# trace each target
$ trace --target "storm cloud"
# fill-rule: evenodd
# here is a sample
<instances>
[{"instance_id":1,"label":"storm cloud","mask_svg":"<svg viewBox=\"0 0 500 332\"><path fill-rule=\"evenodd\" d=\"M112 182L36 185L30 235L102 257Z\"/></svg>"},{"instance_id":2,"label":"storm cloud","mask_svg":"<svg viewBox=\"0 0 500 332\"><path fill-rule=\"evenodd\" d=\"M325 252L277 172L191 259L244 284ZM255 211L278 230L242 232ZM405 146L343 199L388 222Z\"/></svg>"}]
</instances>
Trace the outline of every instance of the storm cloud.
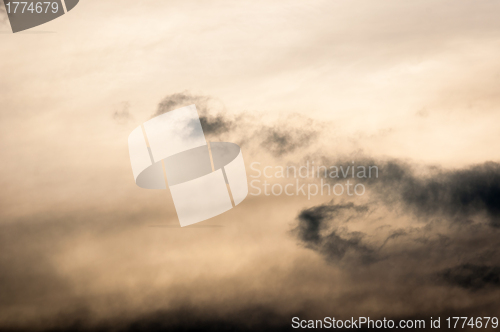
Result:
<instances>
[{"instance_id":1,"label":"storm cloud","mask_svg":"<svg viewBox=\"0 0 500 332\"><path fill-rule=\"evenodd\" d=\"M419 216L426 218L441 216L456 220L462 220L477 217L485 217L492 227L500 227L500 163L488 162L456 170L447 170L438 168L430 169L427 174L417 175L416 167L402 162L392 161L381 165L379 178L370 180L374 184L372 191L388 204L400 204L405 208Z\"/></svg>"},{"instance_id":2,"label":"storm cloud","mask_svg":"<svg viewBox=\"0 0 500 332\"><path fill-rule=\"evenodd\" d=\"M464 264L444 270L441 275L444 280L449 283L466 289L477 290L487 287L500 287L500 266L479 265L470 263L468 264Z\"/></svg>"},{"instance_id":3,"label":"storm cloud","mask_svg":"<svg viewBox=\"0 0 500 332\"><path fill-rule=\"evenodd\" d=\"M493 227L500 227L500 163L490 161L455 169L449 169L434 165L423 165L397 159L385 160L381 159L352 156L341 161L322 157L322 165L345 165L344 170L351 166L356 171L351 174L357 174L359 169L344 160L352 160L358 165L365 165L376 166L377 171L373 170L371 177L361 177L353 176L352 180L365 185L368 193L385 205L393 207L399 207L405 211L423 219L442 217L461 222L473 218L485 219ZM340 179L325 177L328 182L337 183ZM347 180L352 178L348 172Z\"/></svg>"},{"instance_id":4,"label":"storm cloud","mask_svg":"<svg viewBox=\"0 0 500 332\"><path fill-rule=\"evenodd\" d=\"M161 310L132 318L123 316L94 324L90 324L83 319L86 315L79 313L62 315L57 325L49 330L54 332L63 331L113 331L122 332L145 331L151 332L160 331L180 331L184 332L207 331L235 332L266 331L290 331L291 317L267 306L258 306L232 310L222 313L216 310L202 309L187 305L172 310ZM301 313L294 313L295 316Z\"/></svg>"},{"instance_id":5,"label":"storm cloud","mask_svg":"<svg viewBox=\"0 0 500 332\"><path fill-rule=\"evenodd\" d=\"M286 125L282 124L277 126L264 128L259 134L262 140L261 146L269 151L274 157L280 157L293 152L300 148L308 147L312 140L318 136L317 133L314 129L292 128L287 128Z\"/></svg>"},{"instance_id":6,"label":"storm cloud","mask_svg":"<svg viewBox=\"0 0 500 332\"><path fill-rule=\"evenodd\" d=\"M367 206L357 206L352 203L342 204L335 204L331 201L330 203L317 206L301 211L298 217L298 225L293 231L302 242L309 248L317 251L331 261L340 262L347 254L351 258L359 259L364 262L371 262L374 258L374 250L368 247L362 243L362 239L365 234L358 232L348 232L342 229L342 222L347 222L346 218L352 218L368 211ZM338 221L343 218L344 220Z\"/></svg>"}]
</instances>

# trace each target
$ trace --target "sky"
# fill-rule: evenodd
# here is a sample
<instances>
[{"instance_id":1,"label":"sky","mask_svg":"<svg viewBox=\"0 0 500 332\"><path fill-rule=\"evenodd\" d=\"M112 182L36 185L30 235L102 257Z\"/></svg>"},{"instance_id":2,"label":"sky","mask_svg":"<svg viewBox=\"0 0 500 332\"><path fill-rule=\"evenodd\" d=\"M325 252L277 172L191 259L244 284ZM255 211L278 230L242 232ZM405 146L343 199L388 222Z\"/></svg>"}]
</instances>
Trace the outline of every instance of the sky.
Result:
<instances>
[{"instance_id":1,"label":"sky","mask_svg":"<svg viewBox=\"0 0 500 332\"><path fill-rule=\"evenodd\" d=\"M0 321L0 330L37 331L112 330L116 331L195 330L240 331L289 330L293 316L309 319L367 317L399 319L457 316L498 316L500 288L500 153L496 143L499 139L500 75L500 3L493 1L272 1L81 1L71 12L41 26L13 35L0 3ZM228 212L191 227L180 228L169 190L143 190L134 183L126 141L131 131L152 117L191 104L196 104L208 140L239 143L249 179L274 184L335 184L346 179L319 178L297 179L257 176L257 170L310 164L332 166L373 165L379 168L378 178L350 179L365 186L364 195L252 195Z\"/></svg>"}]
</instances>

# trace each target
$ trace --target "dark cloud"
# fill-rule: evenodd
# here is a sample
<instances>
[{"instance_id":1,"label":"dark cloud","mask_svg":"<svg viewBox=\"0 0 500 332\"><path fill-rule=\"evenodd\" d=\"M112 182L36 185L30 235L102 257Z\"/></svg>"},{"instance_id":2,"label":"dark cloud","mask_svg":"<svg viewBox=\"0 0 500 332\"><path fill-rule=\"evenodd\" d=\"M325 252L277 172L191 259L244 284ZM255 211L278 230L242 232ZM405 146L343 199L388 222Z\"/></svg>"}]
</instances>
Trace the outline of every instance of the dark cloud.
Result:
<instances>
[{"instance_id":1,"label":"dark cloud","mask_svg":"<svg viewBox=\"0 0 500 332\"><path fill-rule=\"evenodd\" d=\"M451 221L420 221L413 225L401 227L398 222L388 221L385 226L375 229L369 225L377 220L371 215L379 204L375 202L369 207L356 205L352 203L338 204L324 204L302 210L297 216L297 224L292 232L306 248L316 252L327 262L342 270L355 285L367 285L367 287L379 287L399 296L405 292L403 288L408 287L425 291L434 290L433 298L439 298L448 293L452 294L456 287L462 288L469 295L469 300L477 304L483 293L475 293L481 289L500 290L500 244L498 240L499 230L486 224L470 222L461 224ZM363 233L352 231L351 224L357 229L371 229ZM384 211L384 216L391 220L395 216L387 216ZM366 293L371 293L372 289L365 289Z\"/></svg>"},{"instance_id":2,"label":"dark cloud","mask_svg":"<svg viewBox=\"0 0 500 332\"><path fill-rule=\"evenodd\" d=\"M203 314L201 315L190 307L186 307L182 310L168 311L160 311L134 319L128 319L124 317L120 320L94 325L86 324L85 320L68 321L65 326L58 326L48 329L13 329L9 332L34 331L64 332L68 331L83 332L105 332L109 331L120 332L158 332L162 331L183 332L243 332L265 331L275 332L294 331L298 329L292 327L292 318L297 317L301 320L312 321L315 325L317 320L323 320L324 318L297 313L281 314L271 308L253 307L224 316ZM399 326L399 321L425 321L425 327L420 328L421 331L434 331L430 328L429 317L436 319L441 316L441 327L444 327L446 317L463 317L472 315L470 311L460 309L460 310L433 312L426 315L387 317L395 322L395 326ZM352 329L361 332L373 330L373 327L368 328L366 324L359 328ZM318 331L332 329L327 327L321 328L318 322ZM351 318L334 316L336 319L351 320ZM371 316L370 319L375 320L385 318ZM353 317L359 325L359 317ZM333 314L326 317L333 318Z\"/></svg>"},{"instance_id":3,"label":"dark cloud","mask_svg":"<svg viewBox=\"0 0 500 332\"><path fill-rule=\"evenodd\" d=\"M154 117L162 114L188 105L195 104L199 112L206 108L206 104L211 98L204 96L193 95L187 92L181 92L168 95L161 101L156 112L153 116Z\"/></svg>"},{"instance_id":4,"label":"dark cloud","mask_svg":"<svg viewBox=\"0 0 500 332\"><path fill-rule=\"evenodd\" d=\"M153 116L154 117L179 108L193 104L195 104L197 108L200 117L200 121L205 135L210 136L217 136L231 131L236 125L234 120L228 118L224 110L220 110L221 107L213 106L217 103L215 99L207 96L193 95L187 92L182 92L180 93L176 93L166 96L160 103L156 112Z\"/></svg>"},{"instance_id":5,"label":"dark cloud","mask_svg":"<svg viewBox=\"0 0 500 332\"><path fill-rule=\"evenodd\" d=\"M201 125L206 136L211 137L219 137L224 134L235 133L237 137L233 139L240 145L257 144L268 151L275 157L281 157L285 155L296 151L300 148L308 147L311 143L318 135L318 127L311 118L302 118L297 115L282 119L277 120L278 125L274 125L262 126L261 119L257 116L253 116L248 113L234 117L229 116L223 105L216 99L212 97L200 95L195 95L188 92L181 92L172 94L165 97L160 103L153 117L188 105L195 104L199 113Z\"/></svg>"},{"instance_id":6,"label":"dark cloud","mask_svg":"<svg viewBox=\"0 0 500 332\"><path fill-rule=\"evenodd\" d=\"M446 169L434 166L423 166L400 160L394 159L388 161L362 157L352 157L346 160L355 160L355 165L376 166L379 172L372 169L372 178L354 178L353 180L366 184L367 192L376 197L382 203L388 206L400 206L405 210L425 219L443 217L460 222L473 218L485 217L492 227L500 227L500 163L494 162L487 162L459 169ZM323 165L348 165L352 163L341 161L333 161L326 158L322 158ZM339 179L334 177L331 181L336 183ZM355 167L355 172L359 171Z\"/></svg>"},{"instance_id":7,"label":"dark cloud","mask_svg":"<svg viewBox=\"0 0 500 332\"><path fill-rule=\"evenodd\" d=\"M313 139L318 135L313 129L306 129L288 128L281 124L280 126L268 127L262 130L259 134L263 139L260 145L272 153L276 157L280 157L286 154L294 152L299 148L308 146Z\"/></svg>"},{"instance_id":8,"label":"dark cloud","mask_svg":"<svg viewBox=\"0 0 500 332\"><path fill-rule=\"evenodd\" d=\"M314 207L301 211L298 217L298 225L293 231L298 237L307 247L317 251L331 261L340 262L347 254L350 259L360 259L363 263L371 262L374 258L374 250L368 247L362 243L363 233L359 232L347 232L341 228L342 222L346 222L346 219L340 221L339 219L346 218L346 214L350 218L354 215L362 214L368 211L367 206L357 206L352 203L344 204L335 204L331 201L330 203Z\"/></svg>"},{"instance_id":9,"label":"dark cloud","mask_svg":"<svg viewBox=\"0 0 500 332\"><path fill-rule=\"evenodd\" d=\"M232 122L219 115L212 117L204 116L200 116L200 120L202 127L204 131L207 135L218 135L230 131L233 126Z\"/></svg>"},{"instance_id":10,"label":"dark cloud","mask_svg":"<svg viewBox=\"0 0 500 332\"><path fill-rule=\"evenodd\" d=\"M477 290L487 287L500 287L500 266L494 266L470 264L464 264L447 269L441 274L443 280L449 283L466 289Z\"/></svg>"},{"instance_id":11,"label":"dark cloud","mask_svg":"<svg viewBox=\"0 0 500 332\"><path fill-rule=\"evenodd\" d=\"M353 277L367 282L363 276L369 268L374 279L396 279L398 283L404 283L403 279L413 280L417 288L430 284L446 287L455 286L471 291L500 286L500 244L498 240L500 233L499 221L500 217L500 164L491 162L456 170L446 170L435 167L419 168L406 162L396 160L382 162L366 159L358 164L375 165L379 166L379 178L364 179L370 197L369 205L358 206L352 203L324 204L302 210L297 217L297 225L293 232L306 247L315 251L328 261L342 267L347 267ZM365 227L378 220L371 216L381 210L379 220L389 219L384 226L364 233L349 231L352 220L363 220ZM410 225L402 227L396 220L404 218Z\"/></svg>"},{"instance_id":12,"label":"dark cloud","mask_svg":"<svg viewBox=\"0 0 500 332\"><path fill-rule=\"evenodd\" d=\"M276 309L268 306L250 306L242 309L230 310L224 314L209 309L201 310L192 306L186 306L171 310L162 310L140 316L135 318L123 316L94 324L89 324L85 310L68 314L64 314L59 317L58 324L45 329L35 327L24 329L9 329L10 332L22 332L40 331L63 332L69 331L82 332L98 331L103 332L111 331L118 332L158 332L162 331L183 332L252 332L257 331L272 332L294 331L298 329L292 327L292 319L296 317L309 323L312 319L315 325L317 320L324 320L323 316L317 316L305 310L287 313L283 313ZM433 312L428 315L410 316L394 316L386 318L394 320L397 325L400 320L424 320L426 329L420 329L424 331L429 330L429 317L439 317L464 316L471 313L463 310L458 310L442 312ZM325 317L347 320L351 317L340 317L334 314L330 314ZM356 331L367 331L372 330L366 324L359 328L355 328ZM370 319L383 319L383 317L371 316ZM328 328L321 329L318 322L318 330L323 330ZM358 316L353 318L358 321Z\"/></svg>"},{"instance_id":13,"label":"dark cloud","mask_svg":"<svg viewBox=\"0 0 500 332\"><path fill-rule=\"evenodd\" d=\"M369 180L374 184L372 191L388 203L400 203L407 209L425 218L443 216L453 219L461 220L483 216L487 218L491 226L500 228L500 164L493 162L488 162L463 169L457 170L430 169L428 174L418 175L415 168L406 163L395 161L380 163L379 178Z\"/></svg>"},{"instance_id":14,"label":"dark cloud","mask_svg":"<svg viewBox=\"0 0 500 332\"><path fill-rule=\"evenodd\" d=\"M187 332L194 331L233 332L268 331L289 331L291 327L291 318L299 313L283 314L267 306L252 306L242 309L227 310L225 313L207 308L202 310L192 306L184 306L176 309L153 312L135 318L127 317L119 317L92 325L84 321L85 315L70 314L62 317L59 325L49 330L55 332L62 331L118 331L122 332L143 331L151 332L158 331L180 331Z\"/></svg>"},{"instance_id":15,"label":"dark cloud","mask_svg":"<svg viewBox=\"0 0 500 332\"><path fill-rule=\"evenodd\" d=\"M55 332L76 331L84 332L97 331L133 332L142 331L152 332L158 331L180 331L184 332L207 331L219 332L230 331L238 332L263 331L289 331L291 327L291 319L295 316L305 316L301 312L293 312L284 314L268 306L249 306L242 309L228 309L223 312L209 308L202 308L186 305L170 310L160 310L135 316L117 316L97 321L92 321L88 310L84 308L62 312L53 320L49 322L44 322L39 325L28 326L21 328L12 327L4 331L16 332L47 331Z\"/></svg>"}]
</instances>

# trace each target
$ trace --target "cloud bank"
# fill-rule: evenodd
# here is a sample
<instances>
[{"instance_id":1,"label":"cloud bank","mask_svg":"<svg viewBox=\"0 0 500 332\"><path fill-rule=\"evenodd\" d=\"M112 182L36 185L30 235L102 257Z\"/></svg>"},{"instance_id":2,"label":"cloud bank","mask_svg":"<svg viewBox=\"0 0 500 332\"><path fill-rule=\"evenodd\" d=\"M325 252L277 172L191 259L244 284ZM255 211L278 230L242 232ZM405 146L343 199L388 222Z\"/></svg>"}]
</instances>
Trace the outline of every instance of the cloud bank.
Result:
<instances>
[{"instance_id":1,"label":"cloud bank","mask_svg":"<svg viewBox=\"0 0 500 332\"><path fill-rule=\"evenodd\" d=\"M491 162L454 170L444 170L440 168L431 168L424 172L418 172L418 166L395 160L377 163L371 160L370 164L380 164L380 178L364 179L370 194L369 202L362 204L329 202L304 209L297 215L295 227L292 232L303 246L318 253L329 263L344 268L354 274L366 273L366 269L375 269L381 274L390 274L394 277L403 278L410 274L418 279L419 288L428 283L438 286L458 287L468 291L476 291L484 289L500 289L499 274L500 256L499 229L500 185L500 164ZM366 228L365 232L349 230L352 228ZM370 225L378 225L375 229Z\"/></svg>"}]
</instances>

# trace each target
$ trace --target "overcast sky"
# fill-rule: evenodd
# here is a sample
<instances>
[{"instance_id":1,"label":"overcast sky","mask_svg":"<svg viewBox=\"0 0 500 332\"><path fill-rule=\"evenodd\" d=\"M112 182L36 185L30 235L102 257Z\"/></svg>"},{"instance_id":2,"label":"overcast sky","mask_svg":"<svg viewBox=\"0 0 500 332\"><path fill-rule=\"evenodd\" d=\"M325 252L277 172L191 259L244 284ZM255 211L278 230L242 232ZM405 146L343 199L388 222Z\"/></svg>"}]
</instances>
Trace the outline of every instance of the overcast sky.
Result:
<instances>
[{"instance_id":1,"label":"overcast sky","mask_svg":"<svg viewBox=\"0 0 500 332\"><path fill-rule=\"evenodd\" d=\"M500 266L498 237L500 229L500 152L498 148L500 115L500 3L493 1L211 1L83 1L71 12L49 23L12 35L8 21L0 19L0 326L33 329L66 328L75 322L127 329L133 324L185 324L193 320L204 326L222 321L240 328L257 321L278 327L288 325L295 314L316 320L328 316L418 317L454 313L478 316L499 313ZM159 112L167 101L179 108L193 102L208 120L219 119L228 125L208 138L240 143L250 177L252 161L271 166L304 163L308 160L329 165L352 164L379 165L381 178L366 182L367 194L361 197L250 196L237 208L194 227L180 229L169 190L144 190L134 184L126 139L132 130Z\"/></svg>"}]
</instances>

